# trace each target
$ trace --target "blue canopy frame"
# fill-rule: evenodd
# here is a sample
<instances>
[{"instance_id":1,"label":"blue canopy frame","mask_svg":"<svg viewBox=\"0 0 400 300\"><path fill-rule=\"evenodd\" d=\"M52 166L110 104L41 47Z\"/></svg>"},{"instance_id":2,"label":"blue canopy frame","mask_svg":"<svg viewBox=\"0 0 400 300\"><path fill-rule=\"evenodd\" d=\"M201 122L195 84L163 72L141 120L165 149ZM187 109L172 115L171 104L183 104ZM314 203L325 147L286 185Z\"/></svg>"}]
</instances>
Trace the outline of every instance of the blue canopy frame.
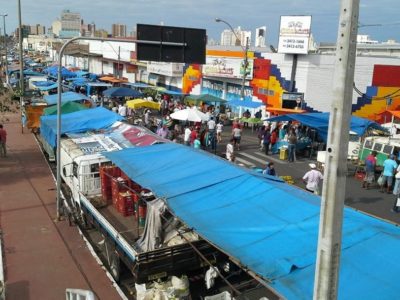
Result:
<instances>
[{"instance_id":1,"label":"blue canopy frame","mask_svg":"<svg viewBox=\"0 0 400 300\"><path fill-rule=\"evenodd\" d=\"M305 125L316 129L323 140L326 142L327 140L330 113L305 113L301 114L288 114L270 118L265 120L272 122L291 121L297 121ZM369 128L372 128L384 131L387 130L381 126L377 123L366 119L354 116L351 116L350 130L354 132L358 135L363 136Z\"/></svg>"}]
</instances>

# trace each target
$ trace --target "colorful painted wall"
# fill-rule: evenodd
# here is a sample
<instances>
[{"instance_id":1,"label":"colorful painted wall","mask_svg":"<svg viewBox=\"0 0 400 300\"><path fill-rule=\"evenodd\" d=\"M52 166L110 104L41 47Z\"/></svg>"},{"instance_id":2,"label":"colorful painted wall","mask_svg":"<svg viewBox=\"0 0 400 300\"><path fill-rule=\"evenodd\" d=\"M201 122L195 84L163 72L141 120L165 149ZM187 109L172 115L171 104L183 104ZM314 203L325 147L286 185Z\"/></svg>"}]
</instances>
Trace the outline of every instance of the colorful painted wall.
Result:
<instances>
[{"instance_id":1,"label":"colorful painted wall","mask_svg":"<svg viewBox=\"0 0 400 300\"><path fill-rule=\"evenodd\" d=\"M260 101L264 103L269 107L278 108L282 108L281 98L284 91L288 90L290 82L283 77L277 65L272 64L271 60L262 58L261 56L251 52L249 58L253 64L253 79L247 82L250 85L245 87L245 101ZM185 67L183 78L183 92L188 93L194 93L194 91L201 83L201 93L208 93L219 97L223 97L223 91L226 90L225 97L228 101L240 100L241 81L227 78L209 78L202 74L200 66L196 65L189 65ZM235 58L243 58L243 53L236 51L216 51L207 51L207 55Z\"/></svg>"},{"instance_id":2,"label":"colorful painted wall","mask_svg":"<svg viewBox=\"0 0 400 300\"><path fill-rule=\"evenodd\" d=\"M387 110L400 110L400 66L386 65L374 65L372 80L372 85L367 87L366 91L362 91L363 95L357 98L357 103L353 105L352 109L354 115L376 121L382 123L386 121L389 122L391 118L390 114L386 113Z\"/></svg>"},{"instance_id":3,"label":"colorful painted wall","mask_svg":"<svg viewBox=\"0 0 400 300\"><path fill-rule=\"evenodd\" d=\"M392 100L387 109L400 109L400 59L392 57L376 57L358 56L356 62L354 81L356 88L353 92L352 102L354 115L380 121L384 119L383 113L386 109L386 100L389 96ZM281 98L283 93L289 89L292 66L293 56L267 52L269 53L254 53L252 57L254 65L253 70L253 79L248 82L249 86L245 88L246 101L261 101L271 108L282 108ZM299 55L295 80L295 91L304 93L304 105L307 111L324 112L330 111L334 96L332 90L332 86L334 71L335 55L328 55L312 54L310 55ZM225 96L227 100L240 99L240 80L214 77L208 78L201 74L201 66L189 66L186 70L184 77L184 88L186 92L209 93L222 97L224 88L227 92ZM218 51L219 55L224 55L224 51ZM233 57L231 52L225 51L229 53L228 57ZM186 80L191 77L197 80ZM359 93L364 94L362 97Z\"/></svg>"}]
</instances>

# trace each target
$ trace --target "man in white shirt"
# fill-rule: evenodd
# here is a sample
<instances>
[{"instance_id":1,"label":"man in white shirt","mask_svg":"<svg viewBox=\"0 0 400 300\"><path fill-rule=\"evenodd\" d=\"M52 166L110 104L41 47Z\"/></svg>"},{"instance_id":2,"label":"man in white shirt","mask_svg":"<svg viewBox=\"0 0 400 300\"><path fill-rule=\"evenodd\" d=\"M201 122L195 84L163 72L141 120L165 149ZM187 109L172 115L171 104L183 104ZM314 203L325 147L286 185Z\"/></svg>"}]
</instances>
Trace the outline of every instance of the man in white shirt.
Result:
<instances>
[{"instance_id":1,"label":"man in white shirt","mask_svg":"<svg viewBox=\"0 0 400 300\"><path fill-rule=\"evenodd\" d=\"M184 133L184 144L188 146L190 146L190 140L191 132L191 128L188 126L186 126Z\"/></svg>"},{"instance_id":2,"label":"man in white shirt","mask_svg":"<svg viewBox=\"0 0 400 300\"><path fill-rule=\"evenodd\" d=\"M314 163L310 163L309 166L312 169L306 173L303 177L303 181L306 185L306 190L313 193L317 195L319 195L319 184L322 179L323 181L323 176L321 172L320 171L316 169L316 165Z\"/></svg>"},{"instance_id":3,"label":"man in white shirt","mask_svg":"<svg viewBox=\"0 0 400 300\"><path fill-rule=\"evenodd\" d=\"M127 111L127 109L125 105L121 105L121 103L118 108L118 114L122 116L122 117L126 117Z\"/></svg>"},{"instance_id":4,"label":"man in white shirt","mask_svg":"<svg viewBox=\"0 0 400 300\"><path fill-rule=\"evenodd\" d=\"M209 131L214 131L216 126L216 122L214 121L214 117L210 117L210 119L207 123L207 124Z\"/></svg>"}]
</instances>

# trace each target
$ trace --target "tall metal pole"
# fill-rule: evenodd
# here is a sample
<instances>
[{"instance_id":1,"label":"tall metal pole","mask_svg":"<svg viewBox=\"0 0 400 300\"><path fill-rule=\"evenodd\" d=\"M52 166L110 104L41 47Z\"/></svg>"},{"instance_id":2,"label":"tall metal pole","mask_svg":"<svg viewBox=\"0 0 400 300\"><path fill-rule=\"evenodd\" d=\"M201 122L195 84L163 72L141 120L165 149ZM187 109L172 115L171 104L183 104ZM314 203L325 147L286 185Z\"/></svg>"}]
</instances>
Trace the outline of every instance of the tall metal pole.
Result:
<instances>
[{"instance_id":1,"label":"tall metal pole","mask_svg":"<svg viewBox=\"0 0 400 300\"><path fill-rule=\"evenodd\" d=\"M62 78L61 74L62 70L62 58L65 50L68 45L73 42L79 40L84 40L109 41L124 42L133 43L156 44L160 46L161 42L155 41L139 41L141 40L132 41L124 39L109 38L87 37L75 37L65 42L62 46L59 52L58 61L58 82L57 113L57 130L56 153L56 181L57 179L56 188L56 200L57 216L57 220L60 220L61 214L61 154L61 125L62 127L61 118L62 90ZM163 42L162 45L179 46L186 46L186 43Z\"/></svg>"},{"instance_id":2,"label":"tall metal pole","mask_svg":"<svg viewBox=\"0 0 400 300\"><path fill-rule=\"evenodd\" d=\"M5 66L6 80L7 86L9 83L8 66L7 54L8 54L6 32L6 26L5 17L9 15L5 14L2 14L1 16L3 17L3 26L4 40L5 58Z\"/></svg>"},{"instance_id":3,"label":"tall metal pole","mask_svg":"<svg viewBox=\"0 0 400 300\"><path fill-rule=\"evenodd\" d=\"M244 55L243 70L243 74L241 87L241 91L240 96L241 96L241 100L244 100L245 94L245 85L247 73L248 63L248 49L249 45L248 40L248 36L246 39L246 43L244 51Z\"/></svg>"},{"instance_id":4,"label":"tall metal pole","mask_svg":"<svg viewBox=\"0 0 400 300\"><path fill-rule=\"evenodd\" d=\"M18 0L18 13L19 31L18 29L19 35L19 52L20 60L19 58L20 68L20 102L21 122L21 131L23 134L23 127L24 125L22 121L23 119L23 100L25 92L24 81L24 76L23 72L24 68L23 53L23 49L22 45L23 41L22 31L22 27L21 6L21 0Z\"/></svg>"},{"instance_id":5,"label":"tall metal pole","mask_svg":"<svg viewBox=\"0 0 400 300\"><path fill-rule=\"evenodd\" d=\"M356 41L359 10L359 0L341 0L341 5L337 44L334 78L332 83L334 99L331 110L330 116L327 149L326 167L321 202L321 210L316 268L313 299L317 300L326 299L338 299L338 289L340 262L343 214L347 168L347 155L351 115L352 91L356 53Z\"/></svg>"},{"instance_id":6,"label":"tall metal pole","mask_svg":"<svg viewBox=\"0 0 400 300\"><path fill-rule=\"evenodd\" d=\"M117 70L118 68L117 73L117 77L119 80L120 76L120 45L118 48L118 59Z\"/></svg>"}]
</instances>

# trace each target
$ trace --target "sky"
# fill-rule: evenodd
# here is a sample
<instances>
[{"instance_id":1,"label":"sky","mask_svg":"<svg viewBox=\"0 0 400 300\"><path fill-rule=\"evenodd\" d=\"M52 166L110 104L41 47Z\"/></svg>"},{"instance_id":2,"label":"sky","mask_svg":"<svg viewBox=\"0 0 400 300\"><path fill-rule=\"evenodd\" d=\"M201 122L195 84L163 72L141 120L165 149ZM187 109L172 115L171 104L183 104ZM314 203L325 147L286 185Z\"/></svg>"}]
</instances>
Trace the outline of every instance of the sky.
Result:
<instances>
[{"instance_id":1,"label":"sky","mask_svg":"<svg viewBox=\"0 0 400 300\"><path fill-rule=\"evenodd\" d=\"M129 33L137 23L146 24L189 27L206 29L208 37L219 41L221 32L228 27L224 24L215 22L217 17L226 21L235 28L239 26L244 30L251 30L253 39L256 27L267 26L267 44L277 45L280 19L280 15L312 15L311 31L317 43L322 42L335 42L337 37L340 2L339 0L240 0L119 0L115 1L109 0L21 0L22 23L27 25L40 24L49 27L54 20L59 17L62 10L67 9L74 12L79 12L85 23L94 22L98 29L102 28L111 31L111 24L115 23L126 24ZM400 0L360 0L359 34L369 34L373 40L384 41L394 39L400 42ZM1 0L0 14L9 14L6 18L6 28L8 33L16 28L18 23L17 4L19 0ZM381 26L364 26L372 24L381 24ZM0 22L0 27L4 26Z\"/></svg>"}]
</instances>

